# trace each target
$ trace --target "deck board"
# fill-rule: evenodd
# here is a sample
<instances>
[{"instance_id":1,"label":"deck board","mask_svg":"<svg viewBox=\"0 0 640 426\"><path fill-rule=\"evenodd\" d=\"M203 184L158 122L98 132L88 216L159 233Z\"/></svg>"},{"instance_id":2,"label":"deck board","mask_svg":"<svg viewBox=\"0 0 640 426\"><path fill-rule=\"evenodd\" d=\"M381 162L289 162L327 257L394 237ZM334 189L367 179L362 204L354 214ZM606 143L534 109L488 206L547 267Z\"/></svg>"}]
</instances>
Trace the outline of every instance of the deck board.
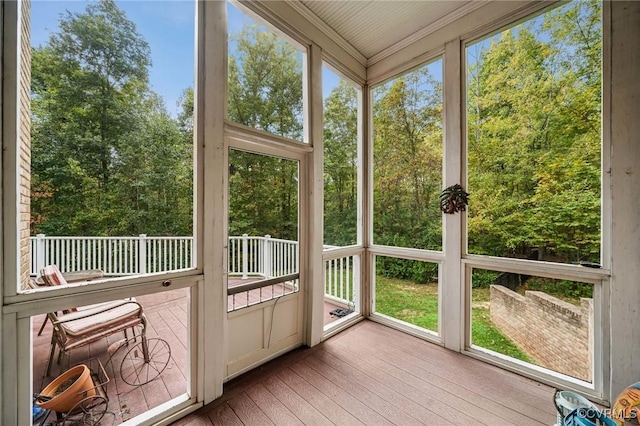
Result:
<instances>
[{"instance_id":1,"label":"deck board","mask_svg":"<svg viewBox=\"0 0 640 426\"><path fill-rule=\"evenodd\" d=\"M309 382L288 368L278 372L277 377L296 392L302 398L313 407L322 414L333 424L364 425L347 410L320 391Z\"/></svg>"},{"instance_id":2,"label":"deck board","mask_svg":"<svg viewBox=\"0 0 640 426\"><path fill-rule=\"evenodd\" d=\"M287 406L276 397L262 384L257 384L246 391L247 394L252 400L271 421L276 425L291 426L302 426L303 424L291 411Z\"/></svg>"},{"instance_id":3,"label":"deck board","mask_svg":"<svg viewBox=\"0 0 640 426\"><path fill-rule=\"evenodd\" d=\"M271 412L279 407L285 416L294 415L301 423L309 425L409 424L504 425L547 425L555 423L555 408L552 402L553 388L536 382L373 322L365 320L313 348L300 348L227 383L222 397L177 422L173 426L209 424L251 425L266 421L278 424L288 424ZM269 400L263 411L250 396ZM203 419L211 423L199 423Z\"/></svg>"},{"instance_id":4,"label":"deck board","mask_svg":"<svg viewBox=\"0 0 640 426\"><path fill-rule=\"evenodd\" d=\"M410 365L404 364L402 359L395 359L379 351L377 346L376 354L372 356L363 355L367 358L360 358L363 362L358 371L366 366L365 362L370 364L369 372L378 376L383 380L387 374L386 380L398 381L398 387L404 387L403 395L410 394L407 398L435 412L439 416L447 419L456 424L472 424L479 421L486 424L500 423L502 419L493 413L486 410L481 406L476 405L470 395L462 395L446 386L442 387L443 382L432 382L433 377L426 374ZM362 351L348 353L354 357L361 355ZM473 412L473 417L467 414Z\"/></svg>"},{"instance_id":5,"label":"deck board","mask_svg":"<svg viewBox=\"0 0 640 426\"><path fill-rule=\"evenodd\" d=\"M247 394L243 392L241 394L229 401L229 405L244 425L267 426L275 425Z\"/></svg>"},{"instance_id":6,"label":"deck board","mask_svg":"<svg viewBox=\"0 0 640 426\"><path fill-rule=\"evenodd\" d=\"M382 398L386 398L397 407L402 409L419 419L430 419L439 424L450 424L453 419L449 418L451 413L449 407L443 405L440 414L425 407L433 404L422 405L424 398L420 390L412 387L403 382L368 364L364 358L353 358L351 352L344 352L344 359L327 351L317 352L314 356L332 366L342 375L346 377L355 369L361 372L360 383ZM468 417L459 416L455 421L473 421Z\"/></svg>"},{"instance_id":7,"label":"deck board","mask_svg":"<svg viewBox=\"0 0 640 426\"><path fill-rule=\"evenodd\" d=\"M486 376L477 372L477 361L460 354L452 353L434 357L436 353L428 348L415 347L416 351L410 354L400 347L403 342L411 346L413 338L406 342L403 336L398 338L402 343L398 345L388 345L385 333L368 335L368 330L365 336L354 336L354 357L365 360L373 364L374 368L390 373L394 373L409 384L417 387L452 407L461 408L463 412L473 411L475 405L479 410L478 415L487 421L508 421L512 424L541 424L536 418L546 419L545 412L532 404L538 404L537 397L531 394L525 399L515 399L510 395L518 392L511 383L514 379L512 374L502 375L503 370L486 365L489 370L496 370L494 375ZM359 348L371 341L372 338L377 351L371 355ZM456 355L445 363L437 363L444 357L448 359L450 355ZM550 403L549 396L545 400L547 410ZM403 368L398 368L390 365L392 361ZM442 349L434 345L429 345L435 348ZM511 378L504 382L503 378ZM343 345L343 350L348 350ZM426 352L430 356L424 356ZM553 422L553 416L549 419Z\"/></svg>"},{"instance_id":8,"label":"deck board","mask_svg":"<svg viewBox=\"0 0 640 426\"><path fill-rule=\"evenodd\" d=\"M477 369L477 360L448 350L443 353L438 346L434 345L425 346L417 339L405 334L398 336L395 332L390 334L391 328L385 327L381 330L362 330L362 334L355 337L366 343L373 339L380 349L394 358L426 371L436 376L430 380L445 380L451 383L464 384L465 388L473 391L482 396L487 395L495 401L501 403L509 400L523 402L543 410L548 409L549 401L548 388L537 382L496 367L485 364L487 368ZM397 344L389 345L389 338L397 339ZM514 381L520 385L514 387Z\"/></svg>"},{"instance_id":9,"label":"deck board","mask_svg":"<svg viewBox=\"0 0 640 426\"><path fill-rule=\"evenodd\" d=\"M304 424L309 424L317 426L328 426L333 424L324 415L305 400L297 393L277 376L270 376L263 383L266 389L291 410L294 415Z\"/></svg>"},{"instance_id":10,"label":"deck board","mask_svg":"<svg viewBox=\"0 0 640 426\"><path fill-rule=\"evenodd\" d=\"M364 424L389 425L393 424L386 419L380 414L352 395L346 390L338 386L307 365L303 362L298 362L290 368L306 380L336 403L349 412L355 417L362 421Z\"/></svg>"},{"instance_id":11,"label":"deck board","mask_svg":"<svg viewBox=\"0 0 640 426\"><path fill-rule=\"evenodd\" d=\"M230 406L226 403L217 407L209 413L208 418L209 422L205 417L195 416L193 420L198 420L203 423L193 423L195 424L187 423L192 426L201 425L205 426L212 424L218 426L243 426L242 421L238 417Z\"/></svg>"}]
</instances>

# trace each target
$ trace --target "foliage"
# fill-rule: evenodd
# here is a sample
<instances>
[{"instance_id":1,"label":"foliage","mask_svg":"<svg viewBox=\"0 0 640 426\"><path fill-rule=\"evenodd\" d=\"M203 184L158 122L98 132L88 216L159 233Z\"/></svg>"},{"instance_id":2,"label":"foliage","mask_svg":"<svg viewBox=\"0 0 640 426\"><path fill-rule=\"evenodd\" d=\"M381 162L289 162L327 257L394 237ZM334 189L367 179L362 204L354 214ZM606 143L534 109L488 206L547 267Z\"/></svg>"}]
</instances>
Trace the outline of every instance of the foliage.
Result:
<instances>
[{"instance_id":1,"label":"foliage","mask_svg":"<svg viewBox=\"0 0 640 426\"><path fill-rule=\"evenodd\" d=\"M376 270L378 274L390 278L405 279L420 284L428 284L438 280L438 271L439 267L437 263L433 263L413 260L389 257L376 256Z\"/></svg>"},{"instance_id":2,"label":"foliage","mask_svg":"<svg viewBox=\"0 0 640 426\"><path fill-rule=\"evenodd\" d=\"M557 261L599 260L600 234L600 4L583 0L568 4L468 48L468 157L470 204L468 223L470 252L500 256L530 256ZM60 20L60 31L52 35L47 45L34 49L32 57L32 231L67 235L156 233L161 234L191 234L192 206L193 89L186 89L181 99L182 108L175 120L168 115L160 99L148 88L149 47L133 25L111 0L90 4L84 13L66 13ZM437 203L442 184L442 87L436 61L373 89L374 146L373 231L375 244L440 250L442 246L442 216ZM302 53L274 34L253 24L230 36L228 115L235 122L295 139L302 140ZM325 100L324 118L325 244L345 245L357 242L357 98L355 89L343 81ZM297 236L297 167L276 158L233 154L230 185L235 185L230 198L230 232ZM426 282L433 273L420 264L391 259L383 262L387 275Z\"/></svg>"},{"instance_id":3,"label":"foliage","mask_svg":"<svg viewBox=\"0 0 640 426\"><path fill-rule=\"evenodd\" d=\"M524 295L527 290L541 291L570 303L580 305L580 298L593 298L593 284L564 280L536 277L525 276L524 283L517 288L517 292ZM479 269L473 269L472 274L472 287L474 290L474 295L483 291L488 291L491 285L500 285L499 279L502 274L507 274L501 272Z\"/></svg>"},{"instance_id":4,"label":"foliage","mask_svg":"<svg viewBox=\"0 0 640 426\"><path fill-rule=\"evenodd\" d=\"M66 13L59 19L59 31L52 34L46 44L32 50L32 233L44 233L56 235L128 235L142 233L158 235L192 235L192 144L183 137L175 122L168 114L160 98L151 91L148 85L148 69L151 64L148 44L112 0L102 0L91 4L81 13Z\"/></svg>"},{"instance_id":5,"label":"foliage","mask_svg":"<svg viewBox=\"0 0 640 426\"><path fill-rule=\"evenodd\" d=\"M518 291L522 293L529 290L541 291L570 303L580 305L580 298L593 298L593 284L576 282L577 281L557 280L536 277L526 281L526 282Z\"/></svg>"},{"instance_id":6,"label":"foliage","mask_svg":"<svg viewBox=\"0 0 640 426\"><path fill-rule=\"evenodd\" d=\"M238 34L231 34L230 39L236 44L234 52L229 55L228 78L228 116L232 121L293 139L301 140L303 128L302 109L302 61L300 52L274 33L255 24L244 26Z\"/></svg>"},{"instance_id":7,"label":"foliage","mask_svg":"<svg viewBox=\"0 0 640 426\"><path fill-rule=\"evenodd\" d=\"M229 190L230 194L229 207L229 235L271 235L271 237L297 241L298 237L298 162L290 160L251 153L233 149L229 155Z\"/></svg>"},{"instance_id":8,"label":"foliage","mask_svg":"<svg viewBox=\"0 0 640 426\"><path fill-rule=\"evenodd\" d=\"M488 289L492 285L493 285L500 274L500 272L492 271L477 269L472 269L472 288L479 288Z\"/></svg>"},{"instance_id":9,"label":"foliage","mask_svg":"<svg viewBox=\"0 0 640 426\"><path fill-rule=\"evenodd\" d=\"M374 181L373 196L374 222L373 227L374 243L384 245L440 250L442 246L442 223L439 198L442 182L442 84L432 73L429 66L425 66L374 89L373 119L374 123L373 167ZM378 271L386 276L414 280L418 282L428 282L434 274L433 265L391 258L386 258ZM442 65L440 60L435 65Z\"/></svg>"},{"instance_id":10,"label":"foliage","mask_svg":"<svg viewBox=\"0 0 640 426\"><path fill-rule=\"evenodd\" d=\"M478 254L529 257L535 252L538 259L566 262L585 260L599 262L600 236L600 51L600 3L589 1L576 1L568 4L516 28L505 31L489 41L482 42L468 49L471 60L468 82L468 138L469 192L473 195L468 222L470 251Z\"/></svg>"},{"instance_id":11,"label":"foliage","mask_svg":"<svg viewBox=\"0 0 640 426\"><path fill-rule=\"evenodd\" d=\"M342 79L339 84L330 94L325 101L324 110L324 132L323 136L324 152L324 244L340 246L350 245L357 243L357 221L358 201L357 186L358 180L357 121L357 96L356 89Z\"/></svg>"},{"instance_id":12,"label":"foliage","mask_svg":"<svg viewBox=\"0 0 640 426\"><path fill-rule=\"evenodd\" d=\"M374 131L373 163L374 185L373 203L374 215L374 243L386 245L440 250L442 246L441 215L439 207L439 197L442 179L442 85L432 74L428 67L422 67L375 89L373 109Z\"/></svg>"}]
</instances>

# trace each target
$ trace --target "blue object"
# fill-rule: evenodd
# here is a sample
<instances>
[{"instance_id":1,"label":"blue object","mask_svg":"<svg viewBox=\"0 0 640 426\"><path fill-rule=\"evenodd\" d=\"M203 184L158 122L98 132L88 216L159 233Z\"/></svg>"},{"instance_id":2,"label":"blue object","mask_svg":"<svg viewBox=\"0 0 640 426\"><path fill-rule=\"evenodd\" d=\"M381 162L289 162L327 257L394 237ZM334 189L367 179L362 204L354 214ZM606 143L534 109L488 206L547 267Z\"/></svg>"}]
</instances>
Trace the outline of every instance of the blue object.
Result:
<instances>
[{"instance_id":1,"label":"blue object","mask_svg":"<svg viewBox=\"0 0 640 426\"><path fill-rule=\"evenodd\" d=\"M33 398L32 409L32 422L35 424L36 421L40 419L48 413L48 410L44 409L35 403L36 398L35 394Z\"/></svg>"}]
</instances>

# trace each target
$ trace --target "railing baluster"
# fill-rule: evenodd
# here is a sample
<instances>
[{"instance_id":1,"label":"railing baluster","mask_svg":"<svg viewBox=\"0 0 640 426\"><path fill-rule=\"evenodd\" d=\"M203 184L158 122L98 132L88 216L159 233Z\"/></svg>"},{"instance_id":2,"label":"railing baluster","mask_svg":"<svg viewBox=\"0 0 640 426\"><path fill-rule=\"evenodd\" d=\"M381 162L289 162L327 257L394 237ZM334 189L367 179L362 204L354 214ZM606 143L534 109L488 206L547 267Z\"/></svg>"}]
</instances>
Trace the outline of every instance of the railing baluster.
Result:
<instances>
[{"instance_id":1,"label":"railing baluster","mask_svg":"<svg viewBox=\"0 0 640 426\"><path fill-rule=\"evenodd\" d=\"M352 288L352 279L353 277L351 273L351 261L352 257L351 256L347 258L346 267L346 298L349 300L353 300L353 295L351 290Z\"/></svg>"},{"instance_id":2,"label":"railing baluster","mask_svg":"<svg viewBox=\"0 0 640 426\"><path fill-rule=\"evenodd\" d=\"M97 253L96 252L97 249L96 242L95 238L90 238L89 240L90 250L91 256L90 254L89 261L89 269L97 269L96 266Z\"/></svg>"},{"instance_id":3,"label":"railing baluster","mask_svg":"<svg viewBox=\"0 0 640 426\"><path fill-rule=\"evenodd\" d=\"M68 240L63 240L63 241L65 248L65 265L63 266L61 266L65 268L65 272L69 270L69 266L70 252L69 247Z\"/></svg>"},{"instance_id":4,"label":"railing baluster","mask_svg":"<svg viewBox=\"0 0 640 426\"><path fill-rule=\"evenodd\" d=\"M157 258L158 252L158 242L157 240L153 240L153 257L154 261L153 264L153 268L152 272L158 272L158 256Z\"/></svg>"},{"instance_id":5,"label":"railing baluster","mask_svg":"<svg viewBox=\"0 0 640 426\"><path fill-rule=\"evenodd\" d=\"M242 261L242 278L247 280L249 269L249 243L247 234L242 234L242 254L243 252Z\"/></svg>"},{"instance_id":6,"label":"railing baluster","mask_svg":"<svg viewBox=\"0 0 640 426\"><path fill-rule=\"evenodd\" d=\"M167 267L167 261L166 257L167 249L167 240L165 240L163 241L163 245L162 261L163 259L162 267L161 271L165 271Z\"/></svg>"},{"instance_id":7,"label":"railing baluster","mask_svg":"<svg viewBox=\"0 0 640 426\"><path fill-rule=\"evenodd\" d=\"M106 240L105 250L105 254L107 262L107 265L105 273L113 274L112 266L113 262L112 243L112 239L107 239L109 240Z\"/></svg>"}]
</instances>

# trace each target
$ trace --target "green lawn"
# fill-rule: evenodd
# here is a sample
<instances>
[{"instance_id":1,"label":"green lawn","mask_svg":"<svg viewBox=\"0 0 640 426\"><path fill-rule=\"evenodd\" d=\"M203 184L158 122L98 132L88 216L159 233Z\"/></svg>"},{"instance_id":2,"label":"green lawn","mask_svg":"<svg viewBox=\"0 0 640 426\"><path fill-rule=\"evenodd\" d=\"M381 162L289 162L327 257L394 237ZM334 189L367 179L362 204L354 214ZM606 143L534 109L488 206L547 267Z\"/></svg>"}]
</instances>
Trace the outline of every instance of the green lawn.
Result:
<instances>
[{"instance_id":1,"label":"green lawn","mask_svg":"<svg viewBox=\"0 0 640 426\"><path fill-rule=\"evenodd\" d=\"M428 284L417 284L409 281L376 276L376 312L434 331L438 331L438 287L436 283ZM472 344L531 363L533 361L516 345L493 326L490 320L488 304L489 300L489 289L473 289L472 326Z\"/></svg>"},{"instance_id":2,"label":"green lawn","mask_svg":"<svg viewBox=\"0 0 640 426\"><path fill-rule=\"evenodd\" d=\"M437 284L416 284L406 280L394 279L376 276L376 311L400 320L437 332L438 330L438 288Z\"/></svg>"}]
</instances>

